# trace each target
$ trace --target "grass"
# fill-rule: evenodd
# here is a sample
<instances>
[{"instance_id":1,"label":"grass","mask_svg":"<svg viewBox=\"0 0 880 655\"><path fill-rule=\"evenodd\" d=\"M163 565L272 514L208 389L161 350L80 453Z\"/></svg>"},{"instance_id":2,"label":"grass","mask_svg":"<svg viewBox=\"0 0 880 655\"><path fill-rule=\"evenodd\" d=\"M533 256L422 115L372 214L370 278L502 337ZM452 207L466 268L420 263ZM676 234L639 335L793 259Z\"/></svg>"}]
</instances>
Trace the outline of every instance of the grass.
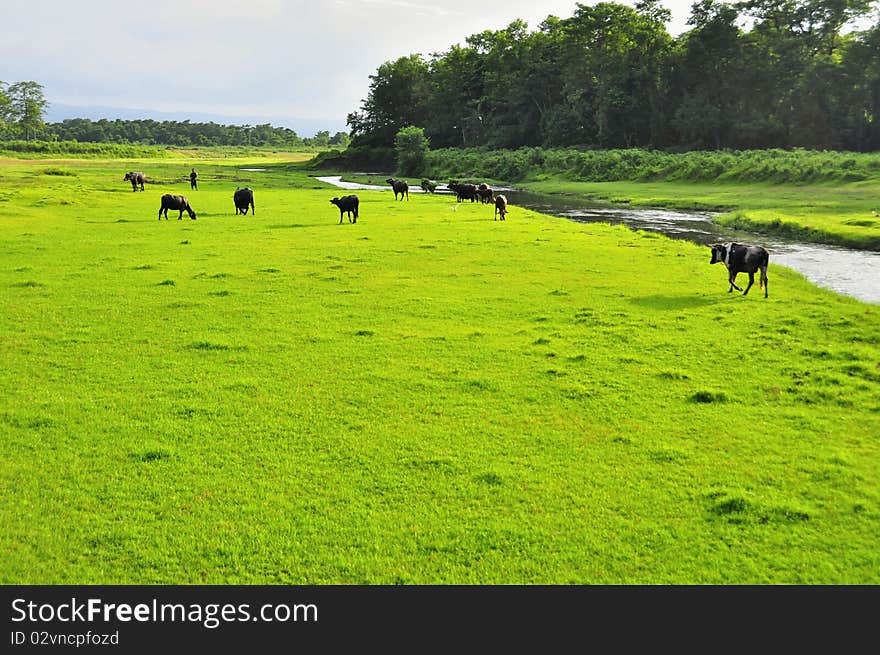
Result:
<instances>
[{"instance_id":1,"label":"grass","mask_svg":"<svg viewBox=\"0 0 880 655\"><path fill-rule=\"evenodd\" d=\"M389 192L362 192L359 222L338 224L338 210L328 201L340 191L315 181L279 152L274 158L199 160L199 191L188 190L190 159L0 161L0 385L1 582L7 584L491 584L877 584L880 580L880 315L877 308L815 287L793 271L770 266L771 294L728 295L724 272L710 265L704 248L618 227L578 224L513 207L505 223L492 221L492 208L422 193L396 203ZM159 195L169 191L186 194L200 218L158 222ZM235 216L231 192L246 184L255 190L256 215ZM133 168L148 174L147 192L133 193L122 175ZM75 175L43 175L47 165Z\"/></svg>"}]
</instances>

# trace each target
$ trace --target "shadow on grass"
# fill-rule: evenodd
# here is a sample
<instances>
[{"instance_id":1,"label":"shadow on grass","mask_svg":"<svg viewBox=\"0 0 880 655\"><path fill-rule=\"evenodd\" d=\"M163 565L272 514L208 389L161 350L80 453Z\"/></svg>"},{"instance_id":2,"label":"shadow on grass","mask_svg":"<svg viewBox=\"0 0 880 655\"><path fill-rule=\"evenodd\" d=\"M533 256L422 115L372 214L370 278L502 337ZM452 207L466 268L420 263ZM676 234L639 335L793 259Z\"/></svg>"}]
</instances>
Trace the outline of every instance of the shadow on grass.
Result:
<instances>
[{"instance_id":1,"label":"shadow on grass","mask_svg":"<svg viewBox=\"0 0 880 655\"><path fill-rule=\"evenodd\" d=\"M273 224L264 226L267 229L290 229L313 228L326 228L328 225L320 224L305 224L294 223L290 224ZM339 223L335 223L333 224L339 225Z\"/></svg>"},{"instance_id":2,"label":"shadow on grass","mask_svg":"<svg viewBox=\"0 0 880 655\"><path fill-rule=\"evenodd\" d=\"M644 308L659 310L674 310L697 309L719 304L725 297L700 296L696 295L666 295L658 294L656 295L644 296L633 298L629 301Z\"/></svg>"}]
</instances>

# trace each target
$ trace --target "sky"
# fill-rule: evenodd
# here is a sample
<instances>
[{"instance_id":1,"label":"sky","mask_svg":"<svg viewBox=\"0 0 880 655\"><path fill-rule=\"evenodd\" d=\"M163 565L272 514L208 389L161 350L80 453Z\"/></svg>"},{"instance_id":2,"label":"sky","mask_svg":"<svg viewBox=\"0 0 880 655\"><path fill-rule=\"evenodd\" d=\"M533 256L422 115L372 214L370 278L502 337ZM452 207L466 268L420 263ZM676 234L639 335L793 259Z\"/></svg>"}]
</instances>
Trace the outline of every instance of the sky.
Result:
<instances>
[{"instance_id":1,"label":"sky","mask_svg":"<svg viewBox=\"0 0 880 655\"><path fill-rule=\"evenodd\" d=\"M3 0L3 34L0 44L0 80L7 83L29 80L42 84L49 106L47 121L84 117L213 120L232 124L265 123L295 128L300 136L312 136L316 130L345 131L345 116L359 108L369 89L370 77L382 63L411 54L443 53L469 36L487 30L500 30L519 17L534 31L548 15L569 18L576 8L576 0L210 0L151 0L127 3L121 0ZM686 30L692 0L662 0L673 16L666 28L675 36ZM636 0L617 0L622 4L634 5Z\"/></svg>"}]
</instances>

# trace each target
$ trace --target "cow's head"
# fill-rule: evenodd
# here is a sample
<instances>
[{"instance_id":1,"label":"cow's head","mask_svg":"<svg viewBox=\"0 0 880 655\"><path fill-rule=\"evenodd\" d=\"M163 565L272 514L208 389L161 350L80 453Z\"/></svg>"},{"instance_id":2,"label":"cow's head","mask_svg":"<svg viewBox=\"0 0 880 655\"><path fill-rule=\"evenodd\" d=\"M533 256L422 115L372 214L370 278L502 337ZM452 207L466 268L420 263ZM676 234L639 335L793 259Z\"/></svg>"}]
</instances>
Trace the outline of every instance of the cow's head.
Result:
<instances>
[{"instance_id":1,"label":"cow's head","mask_svg":"<svg viewBox=\"0 0 880 655\"><path fill-rule=\"evenodd\" d=\"M726 257L727 253L727 246L720 244L715 244L710 246L712 253L710 264L713 264L721 262L725 262Z\"/></svg>"}]
</instances>

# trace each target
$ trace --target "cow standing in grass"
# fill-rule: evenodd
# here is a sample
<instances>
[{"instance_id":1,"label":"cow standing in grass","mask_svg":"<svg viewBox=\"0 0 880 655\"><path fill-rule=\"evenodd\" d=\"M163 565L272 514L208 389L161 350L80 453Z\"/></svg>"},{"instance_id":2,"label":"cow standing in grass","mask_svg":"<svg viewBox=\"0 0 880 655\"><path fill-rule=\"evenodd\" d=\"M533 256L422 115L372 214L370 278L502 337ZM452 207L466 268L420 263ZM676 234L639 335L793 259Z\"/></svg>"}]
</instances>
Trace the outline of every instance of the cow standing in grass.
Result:
<instances>
[{"instance_id":1,"label":"cow standing in grass","mask_svg":"<svg viewBox=\"0 0 880 655\"><path fill-rule=\"evenodd\" d=\"M160 221L164 215L165 220L169 219L167 215L169 209L174 210L179 210L179 216L178 220L181 220L183 211L187 212L192 220L196 220L196 214L185 197L181 195L164 194L161 199L161 205L158 217Z\"/></svg>"},{"instance_id":2,"label":"cow standing in grass","mask_svg":"<svg viewBox=\"0 0 880 655\"><path fill-rule=\"evenodd\" d=\"M141 191L144 191L145 175L143 172L127 172L124 177L124 181L130 181L133 191L136 192L139 186Z\"/></svg>"},{"instance_id":3,"label":"cow standing in grass","mask_svg":"<svg viewBox=\"0 0 880 655\"><path fill-rule=\"evenodd\" d=\"M730 284L729 293L735 288L745 296L753 285L755 273L760 270L759 286L764 288L766 299L768 295L768 288L767 270L769 262L769 252L761 246L749 246L736 243L710 245L712 252L710 264L724 263L728 271ZM745 290L735 284L736 277L740 272L749 274L749 282Z\"/></svg>"},{"instance_id":4,"label":"cow standing in grass","mask_svg":"<svg viewBox=\"0 0 880 655\"><path fill-rule=\"evenodd\" d=\"M358 218L359 198L355 195L348 195L340 198L336 197L330 200L330 203L336 205L340 211L340 218L339 223L343 223L343 217L347 212L350 223L356 223Z\"/></svg>"},{"instance_id":5,"label":"cow standing in grass","mask_svg":"<svg viewBox=\"0 0 880 655\"><path fill-rule=\"evenodd\" d=\"M502 194L498 194L495 198L495 220L498 220L498 216L500 213L500 220L505 220L506 214L508 212L507 205L508 205L506 197Z\"/></svg>"},{"instance_id":6,"label":"cow standing in grass","mask_svg":"<svg viewBox=\"0 0 880 655\"><path fill-rule=\"evenodd\" d=\"M447 187L455 192L457 202L462 202L465 200L469 200L474 203L479 198L477 186L473 184L467 184L455 182L450 182Z\"/></svg>"},{"instance_id":7,"label":"cow standing in grass","mask_svg":"<svg viewBox=\"0 0 880 655\"><path fill-rule=\"evenodd\" d=\"M477 189L477 193L480 199L481 203L486 204L494 202L494 190L489 186L482 182Z\"/></svg>"},{"instance_id":8,"label":"cow standing in grass","mask_svg":"<svg viewBox=\"0 0 880 655\"><path fill-rule=\"evenodd\" d=\"M391 185L395 196L395 200L399 199L398 198L398 193L400 196L400 200L404 200L404 196L408 201L408 183L404 180L397 180L393 178L388 178L386 181Z\"/></svg>"},{"instance_id":9,"label":"cow standing in grass","mask_svg":"<svg viewBox=\"0 0 880 655\"><path fill-rule=\"evenodd\" d=\"M236 209L236 216L240 213L243 215L247 214L250 207L252 214L255 214L254 199L254 193L250 188L246 187L244 188L238 188L234 193L233 199Z\"/></svg>"}]
</instances>

